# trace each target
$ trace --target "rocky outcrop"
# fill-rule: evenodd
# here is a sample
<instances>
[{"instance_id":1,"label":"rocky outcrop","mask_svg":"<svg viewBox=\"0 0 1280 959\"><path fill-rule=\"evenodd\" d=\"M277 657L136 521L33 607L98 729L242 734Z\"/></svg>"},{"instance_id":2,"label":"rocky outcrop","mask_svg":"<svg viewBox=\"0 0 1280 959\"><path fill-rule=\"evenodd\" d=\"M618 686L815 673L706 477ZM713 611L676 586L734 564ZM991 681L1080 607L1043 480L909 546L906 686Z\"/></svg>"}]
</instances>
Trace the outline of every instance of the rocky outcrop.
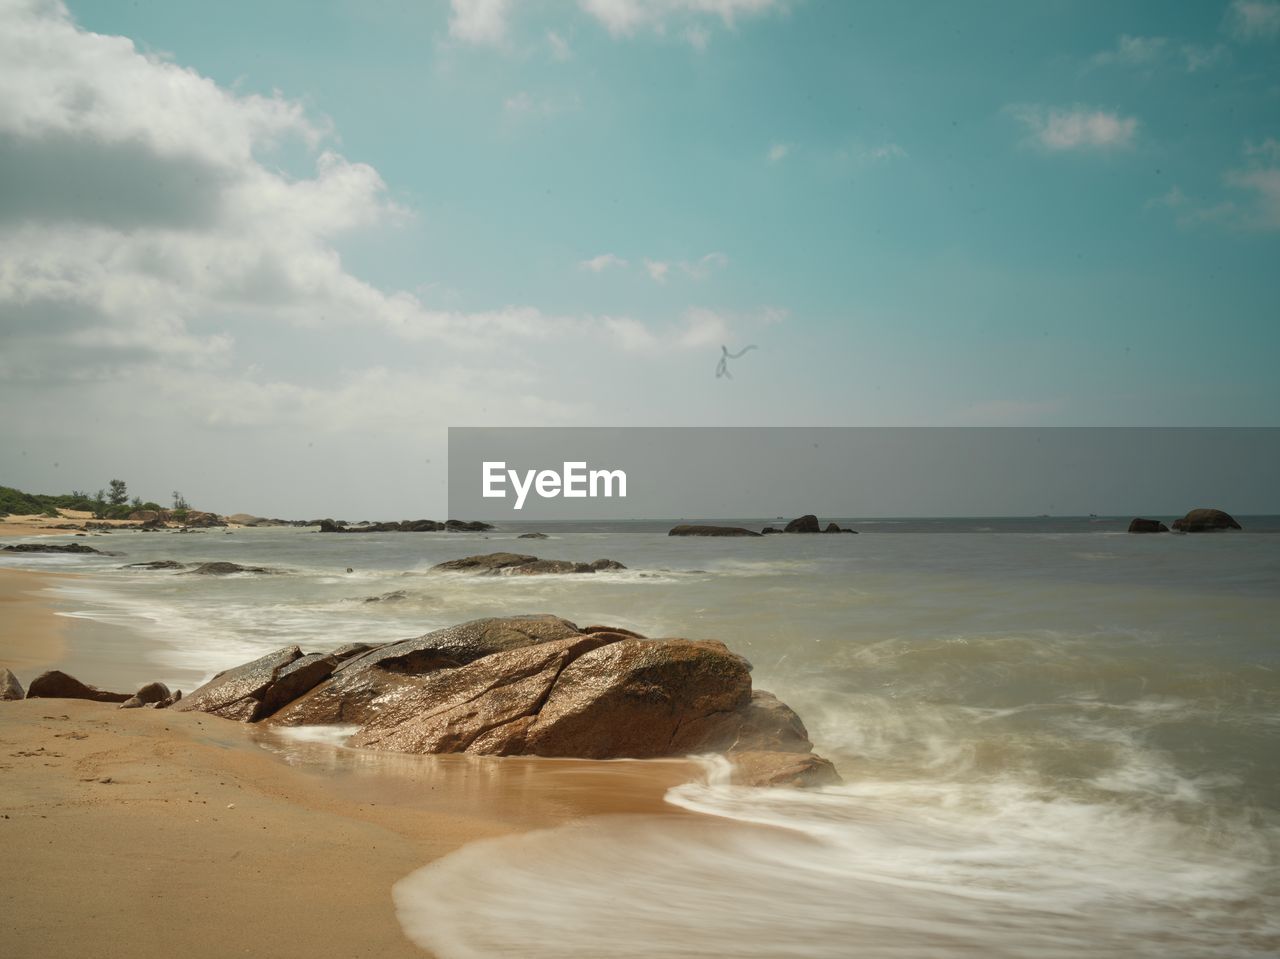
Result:
<instances>
[{"instance_id":1,"label":"rocky outcrop","mask_svg":"<svg viewBox=\"0 0 1280 959\"><path fill-rule=\"evenodd\" d=\"M807 514L789 522L782 532L791 533L816 533L821 532L819 522L816 516L812 514Z\"/></svg>"},{"instance_id":2,"label":"rocky outcrop","mask_svg":"<svg viewBox=\"0 0 1280 959\"><path fill-rule=\"evenodd\" d=\"M533 532L527 532L519 535L517 538L522 539L549 539L548 535L544 533L535 531Z\"/></svg>"},{"instance_id":3,"label":"rocky outcrop","mask_svg":"<svg viewBox=\"0 0 1280 959\"><path fill-rule=\"evenodd\" d=\"M1134 518L1129 525L1128 530L1129 533L1166 533L1170 531L1168 527L1162 522L1157 520L1141 518Z\"/></svg>"},{"instance_id":4,"label":"rocky outcrop","mask_svg":"<svg viewBox=\"0 0 1280 959\"><path fill-rule=\"evenodd\" d=\"M610 559L601 559L588 563L560 560L540 559L536 556L504 552L465 557L444 562L432 567L432 571L474 573L484 575L533 575L556 574L587 574L602 571L625 569L624 565Z\"/></svg>"},{"instance_id":5,"label":"rocky outcrop","mask_svg":"<svg viewBox=\"0 0 1280 959\"><path fill-rule=\"evenodd\" d=\"M32 681L27 691L27 698L56 698L79 699L108 703L122 703L131 698L130 694L107 692L83 683L67 674L58 670L53 670L41 674Z\"/></svg>"},{"instance_id":6,"label":"rocky outcrop","mask_svg":"<svg viewBox=\"0 0 1280 959\"><path fill-rule=\"evenodd\" d=\"M161 570L170 570L185 569L187 565L180 562L172 560L158 560L156 561L144 562L129 564L121 568L130 569Z\"/></svg>"},{"instance_id":7,"label":"rocky outcrop","mask_svg":"<svg viewBox=\"0 0 1280 959\"><path fill-rule=\"evenodd\" d=\"M220 561L201 563L188 572L193 575L229 575L239 573L270 574L276 571L263 567L245 566L231 562Z\"/></svg>"},{"instance_id":8,"label":"rocky outcrop","mask_svg":"<svg viewBox=\"0 0 1280 959\"><path fill-rule=\"evenodd\" d=\"M22 543L3 546L3 551L30 553L75 553L79 554L102 553L98 549L82 544L75 543L65 544Z\"/></svg>"},{"instance_id":9,"label":"rocky outcrop","mask_svg":"<svg viewBox=\"0 0 1280 959\"><path fill-rule=\"evenodd\" d=\"M1230 515L1222 510L1209 508L1198 508L1190 511L1183 517L1174 521L1171 526L1173 530L1191 533L1227 530L1241 530L1242 526Z\"/></svg>"},{"instance_id":10,"label":"rocky outcrop","mask_svg":"<svg viewBox=\"0 0 1280 959\"><path fill-rule=\"evenodd\" d=\"M25 695L22 685L14 673L7 668L0 667L0 701L9 701L22 700Z\"/></svg>"},{"instance_id":11,"label":"rocky outcrop","mask_svg":"<svg viewBox=\"0 0 1280 959\"><path fill-rule=\"evenodd\" d=\"M645 638L630 631L603 626L578 627L569 621L546 615L479 620L353 654L305 655L291 646L218 676L174 708L197 709L249 723L267 717L278 725L353 724L359 727L349 745L402 752L609 758L642 758L724 751L736 765L735 781L768 784L812 785L839 780L829 763L816 757L800 717L769 693L752 689L749 663L717 641Z\"/></svg>"},{"instance_id":12,"label":"rocky outcrop","mask_svg":"<svg viewBox=\"0 0 1280 959\"><path fill-rule=\"evenodd\" d=\"M709 525L690 525L686 524L676 526L669 530L668 536L688 536L737 537L741 536L750 537L762 536L762 534L746 528Z\"/></svg>"}]
</instances>

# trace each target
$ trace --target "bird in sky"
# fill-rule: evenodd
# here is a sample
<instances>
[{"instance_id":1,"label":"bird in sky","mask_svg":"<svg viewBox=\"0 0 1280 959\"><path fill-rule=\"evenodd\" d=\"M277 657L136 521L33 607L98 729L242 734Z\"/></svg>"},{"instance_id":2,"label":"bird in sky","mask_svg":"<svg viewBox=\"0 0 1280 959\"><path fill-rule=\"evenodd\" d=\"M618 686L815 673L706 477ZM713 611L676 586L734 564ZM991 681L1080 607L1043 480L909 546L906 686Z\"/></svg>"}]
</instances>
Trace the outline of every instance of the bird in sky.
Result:
<instances>
[{"instance_id":1,"label":"bird in sky","mask_svg":"<svg viewBox=\"0 0 1280 959\"><path fill-rule=\"evenodd\" d=\"M718 362L716 369L716 378L726 377L731 379L733 378L728 368L728 360L739 358L749 351L758 348L756 345L752 344L745 347L737 353L730 353L726 346L722 345L722 355Z\"/></svg>"}]
</instances>

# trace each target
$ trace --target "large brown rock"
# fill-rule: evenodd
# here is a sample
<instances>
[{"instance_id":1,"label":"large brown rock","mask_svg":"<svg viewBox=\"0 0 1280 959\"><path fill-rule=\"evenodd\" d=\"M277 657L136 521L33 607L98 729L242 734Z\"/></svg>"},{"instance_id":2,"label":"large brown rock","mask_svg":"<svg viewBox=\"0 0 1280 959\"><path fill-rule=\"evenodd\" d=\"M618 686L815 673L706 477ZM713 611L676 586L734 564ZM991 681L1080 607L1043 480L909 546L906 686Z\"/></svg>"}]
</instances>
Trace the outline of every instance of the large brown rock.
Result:
<instances>
[{"instance_id":1,"label":"large brown rock","mask_svg":"<svg viewBox=\"0 0 1280 959\"><path fill-rule=\"evenodd\" d=\"M1169 532L1169 528L1161 521L1143 518L1134 518L1129 525L1128 530L1129 533L1162 533Z\"/></svg>"},{"instance_id":2,"label":"large brown rock","mask_svg":"<svg viewBox=\"0 0 1280 959\"><path fill-rule=\"evenodd\" d=\"M784 532L791 533L817 533L822 531L818 520L816 516L812 514L807 514L789 522L784 529Z\"/></svg>"},{"instance_id":3,"label":"large brown rock","mask_svg":"<svg viewBox=\"0 0 1280 959\"><path fill-rule=\"evenodd\" d=\"M61 698L90 700L98 702L121 703L131 698L129 694L104 691L83 683L71 676L58 670L53 670L41 674L32 681L27 691L27 698Z\"/></svg>"},{"instance_id":4,"label":"large brown rock","mask_svg":"<svg viewBox=\"0 0 1280 959\"><path fill-rule=\"evenodd\" d=\"M717 641L623 639L582 655L564 669L545 703L525 734L522 752L538 755L591 758L672 756L717 748L709 741L723 734L723 714L743 710L751 701L750 664Z\"/></svg>"},{"instance_id":5,"label":"large brown rock","mask_svg":"<svg viewBox=\"0 0 1280 959\"><path fill-rule=\"evenodd\" d=\"M721 537L754 537L764 535L745 528L710 525L682 524L674 527L669 531L668 536L698 536Z\"/></svg>"},{"instance_id":6,"label":"large brown rock","mask_svg":"<svg viewBox=\"0 0 1280 959\"><path fill-rule=\"evenodd\" d=\"M497 552L465 557L440 563L432 567L432 571L454 571L484 573L494 573L507 568L538 562L537 556L504 552Z\"/></svg>"},{"instance_id":7,"label":"large brown rock","mask_svg":"<svg viewBox=\"0 0 1280 959\"><path fill-rule=\"evenodd\" d=\"M411 686L401 686L370 702L365 728L350 741L350 745L414 753L447 753L468 752L501 755L526 752L524 735L566 666L583 653L621 638L610 633L576 636L499 653L459 668L439 670L425 677L415 677Z\"/></svg>"},{"instance_id":8,"label":"large brown rock","mask_svg":"<svg viewBox=\"0 0 1280 959\"><path fill-rule=\"evenodd\" d=\"M428 633L418 638L387 644L345 660L335 671L333 677L276 712L271 721L284 725L303 725L371 722L385 711L386 702L397 695L407 708L406 717L422 704L421 678L439 670L454 669L496 654L581 635L575 625L552 615L537 615L476 620Z\"/></svg>"},{"instance_id":9,"label":"large brown rock","mask_svg":"<svg viewBox=\"0 0 1280 959\"><path fill-rule=\"evenodd\" d=\"M1205 508L1198 508L1190 511L1183 517L1174 521L1171 529L1190 533L1226 530L1230 529L1239 530L1243 527L1229 514L1219 509Z\"/></svg>"},{"instance_id":10,"label":"large brown rock","mask_svg":"<svg viewBox=\"0 0 1280 959\"><path fill-rule=\"evenodd\" d=\"M177 711L203 711L238 721L251 722L262 718L265 698L283 669L303 656L298 646L289 646L273 652L251 662L220 673L171 707Z\"/></svg>"},{"instance_id":11,"label":"large brown rock","mask_svg":"<svg viewBox=\"0 0 1280 959\"><path fill-rule=\"evenodd\" d=\"M25 696L23 688L16 675L7 668L0 667L0 701L7 701L22 700Z\"/></svg>"}]
</instances>

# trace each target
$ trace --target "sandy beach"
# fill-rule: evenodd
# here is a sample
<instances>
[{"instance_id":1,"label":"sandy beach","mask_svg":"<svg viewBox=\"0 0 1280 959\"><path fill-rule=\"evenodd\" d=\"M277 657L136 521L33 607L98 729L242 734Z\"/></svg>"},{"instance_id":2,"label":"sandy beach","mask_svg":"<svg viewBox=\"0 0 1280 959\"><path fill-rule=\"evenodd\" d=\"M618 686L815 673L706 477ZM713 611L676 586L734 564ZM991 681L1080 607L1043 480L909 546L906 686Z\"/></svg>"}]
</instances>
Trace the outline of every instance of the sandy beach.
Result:
<instances>
[{"instance_id":1,"label":"sandy beach","mask_svg":"<svg viewBox=\"0 0 1280 959\"><path fill-rule=\"evenodd\" d=\"M471 841L604 813L680 813L662 804L665 790L693 775L689 763L592 763L528 760L483 761L464 757L368 756L323 745L278 741L272 733L206 715L145 709L121 711L114 706L59 698L0 703L0 838L7 853L0 894L6 956L90 955L169 958L176 950L193 957L421 956L425 953L405 938L394 914L390 887L415 869ZM1 659L25 684L62 653L59 619L37 594L51 576L7 569L0 572Z\"/></svg>"}]
</instances>

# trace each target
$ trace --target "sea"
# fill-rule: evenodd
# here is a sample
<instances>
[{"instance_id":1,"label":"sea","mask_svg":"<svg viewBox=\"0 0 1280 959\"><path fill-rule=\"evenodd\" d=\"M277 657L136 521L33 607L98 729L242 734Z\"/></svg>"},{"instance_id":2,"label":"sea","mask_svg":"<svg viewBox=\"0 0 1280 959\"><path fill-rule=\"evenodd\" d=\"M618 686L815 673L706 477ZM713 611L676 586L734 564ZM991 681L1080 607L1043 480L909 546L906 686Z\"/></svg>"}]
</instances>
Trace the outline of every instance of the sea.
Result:
<instances>
[{"instance_id":1,"label":"sea","mask_svg":"<svg viewBox=\"0 0 1280 959\"><path fill-rule=\"evenodd\" d=\"M96 627L94 644L72 641L65 669L106 688L157 679L189 691L215 672L288 644L321 651L354 641L387 642L478 617L549 612L581 624L615 624L654 637L716 638L751 660L755 687L771 690L801 714L818 753L835 762L844 784L803 791L730 786L723 759L708 755L664 799L679 814L587 817L478 842L426 865L389 890L407 936L444 959L492 957L786 957L892 959L987 957L1275 957L1280 945L1280 517L1240 517L1241 533L1130 535L1127 517L913 519L825 517L859 533L722 538L668 537L673 520L509 525L484 533L322 534L300 527L106 534L76 540L119 555L3 555L3 565L75 572L53 589L61 613ZM441 561L496 550L583 561L614 558L628 569L594 575L483 577L429 572ZM274 575L197 576L125 566L162 559L233 562L276 569ZM757 528L777 520L757 517L714 521ZM536 528L547 540L518 539Z\"/></svg>"}]
</instances>

